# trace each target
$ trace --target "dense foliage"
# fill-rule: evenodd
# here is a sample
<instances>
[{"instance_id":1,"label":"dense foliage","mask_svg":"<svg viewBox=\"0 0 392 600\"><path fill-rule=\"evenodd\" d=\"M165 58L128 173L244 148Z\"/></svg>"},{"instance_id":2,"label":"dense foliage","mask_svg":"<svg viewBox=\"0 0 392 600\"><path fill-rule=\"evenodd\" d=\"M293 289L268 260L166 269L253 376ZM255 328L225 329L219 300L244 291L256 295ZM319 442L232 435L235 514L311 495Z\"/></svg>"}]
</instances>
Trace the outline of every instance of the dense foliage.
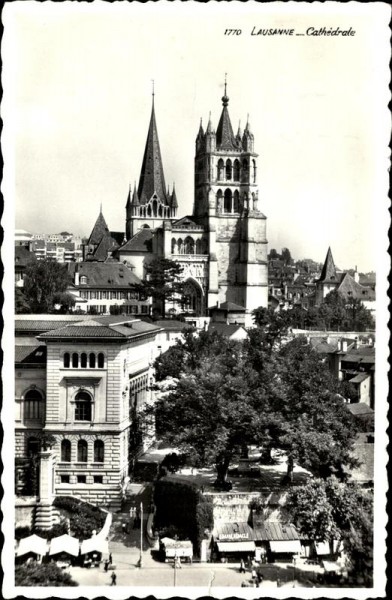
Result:
<instances>
[{"instance_id":1,"label":"dense foliage","mask_svg":"<svg viewBox=\"0 0 392 600\"><path fill-rule=\"evenodd\" d=\"M32 313L51 313L55 311L55 305L64 302L68 307L73 303L68 294L65 293L71 281L66 265L61 264L51 259L46 258L39 261L34 261L27 265L25 273L24 288L21 296L17 300L17 310L25 310ZM27 304L29 310L25 309Z\"/></svg>"},{"instance_id":2,"label":"dense foliage","mask_svg":"<svg viewBox=\"0 0 392 600\"><path fill-rule=\"evenodd\" d=\"M33 563L18 565L15 568L15 585L18 586L40 587L44 586L65 587L78 585L78 583L73 580L70 574L65 572L54 563L45 564Z\"/></svg>"},{"instance_id":3,"label":"dense foliage","mask_svg":"<svg viewBox=\"0 0 392 600\"><path fill-rule=\"evenodd\" d=\"M167 535L169 534L172 536L176 534L182 539L189 538L192 542L196 551L199 552L201 540L205 537L205 533L206 529L212 529L213 525L213 517L212 504L209 499L202 495L196 486L190 484L164 478L158 481L155 486L154 495L154 503L156 506L156 511L154 527Z\"/></svg>"},{"instance_id":4,"label":"dense foliage","mask_svg":"<svg viewBox=\"0 0 392 600\"><path fill-rule=\"evenodd\" d=\"M55 507L67 510L69 514L70 528L74 536L81 540L87 539L91 537L94 530L97 532L103 527L107 515L99 508L78 500L72 497L64 496L56 496L53 504Z\"/></svg>"},{"instance_id":5,"label":"dense foliage","mask_svg":"<svg viewBox=\"0 0 392 600\"><path fill-rule=\"evenodd\" d=\"M329 542L335 539L342 540L351 563L351 571L364 576L366 585L371 583L373 564L373 503L371 494L363 490L353 483L347 484L339 482L334 476L325 480L315 479L309 482L304 486L294 488L289 492L287 507L293 521L301 534L310 539Z\"/></svg>"},{"instance_id":6,"label":"dense foliage","mask_svg":"<svg viewBox=\"0 0 392 600\"><path fill-rule=\"evenodd\" d=\"M333 380L321 356L312 350L304 337L283 343L287 328L286 321L261 308L258 317L263 326L248 331L249 339L243 343L230 341L216 333L201 332L198 337L193 331L185 331L184 342L179 342L156 361L157 379L172 378L172 386L158 397L154 410L159 436L186 454L195 465L215 465L217 473L217 486L223 486L230 463L250 444L259 444L267 453L274 449L282 450L287 456L288 481L291 480L294 463L298 463L316 475L324 478L334 474L343 479L345 475L344 467L356 464L350 453L358 430L357 421L349 412L341 397L341 384Z\"/></svg>"},{"instance_id":7,"label":"dense foliage","mask_svg":"<svg viewBox=\"0 0 392 600\"><path fill-rule=\"evenodd\" d=\"M39 536L48 540L55 538L68 533L68 526L66 522L62 521L61 523L54 525L49 529L42 529L34 526L34 534Z\"/></svg>"}]
</instances>

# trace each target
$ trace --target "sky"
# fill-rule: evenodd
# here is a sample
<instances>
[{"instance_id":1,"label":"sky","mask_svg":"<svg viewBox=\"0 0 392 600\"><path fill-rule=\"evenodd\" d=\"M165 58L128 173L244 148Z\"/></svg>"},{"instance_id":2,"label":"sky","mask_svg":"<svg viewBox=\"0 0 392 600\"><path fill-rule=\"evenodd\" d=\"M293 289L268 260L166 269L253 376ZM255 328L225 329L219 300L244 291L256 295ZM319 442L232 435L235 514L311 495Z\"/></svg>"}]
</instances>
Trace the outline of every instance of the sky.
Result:
<instances>
[{"instance_id":1,"label":"sky","mask_svg":"<svg viewBox=\"0 0 392 600\"><path fill-rule=\"evenodd\" d=\"M155 109L166 183L175 183L180 215L192 214L195 140L201 117L206 126L209 114L216 128L221 111L224 79L226 72L229 112L234 130L249 119L258 155L259 208L267 217L268 248L288 247L295 259L310 258L323 263L329 245L339 268L357 267L362 272L374 270L381 253L386 251L389 116L388 112L389 10L386 4L230 3L59 3L13 2L4 9L3 71L5 130L7 200L14 205L15 228L35 233L69 231L82 236L89 235L101 207L110 230L120 231L125 229L125 205L129 186L139 179L151 108L152 79L155 86ZM355 31L354 35L328 37L306 35L309 27ZM275 28L294 29L294 36L251 35L252 31ZM225 35L225 29L242 30L239 35Z\"/></svg>"}]
</instances>

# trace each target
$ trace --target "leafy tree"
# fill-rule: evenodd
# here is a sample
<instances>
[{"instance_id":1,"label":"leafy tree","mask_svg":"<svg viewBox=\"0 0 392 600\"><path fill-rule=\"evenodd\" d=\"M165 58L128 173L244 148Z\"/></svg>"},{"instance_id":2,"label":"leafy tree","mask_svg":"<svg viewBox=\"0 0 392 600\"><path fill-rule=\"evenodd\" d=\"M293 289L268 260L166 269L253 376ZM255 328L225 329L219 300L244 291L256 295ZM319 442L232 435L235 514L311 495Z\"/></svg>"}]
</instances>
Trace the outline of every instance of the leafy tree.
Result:
<instances>
[{"instance_id":1,"label":"leafy tree","mask_svg":"<svg viewBox=\"0 0 392 600\"><path fill-rule=\"evenodd\" d=\"M339 482L334 476L325 480L313 479L304 486L293 488L289 493L287 501L287 508L291 518L301 534L310 539L332 543L334 539L342 540L351 562L352 572L363 575L367 583L371 581L372 575L373 549L373 503L371 495L352 483L348 484Z\"/></svg>"},{"instance_id":2,"label":"leafy tree","mask_svg":"<svg viewBox=\"0 0 392 600\"><path fill-rule=\"evenodd\" d=\"M66 265L60 264L53 260L47 258L43 260L30 263L26 268L24 284L24 293L32 313L52 313L57 295L65 292L71 280Z\"/></svg>"},{"instance_id":3,"label":"leafy tree","mask_svg":"<svg viewBox=\"0 0 392 600\"><path fill-rule=\"evenodd\" d=\"M352 298L348 298L345 305L347 318L349 323L349 329L357 331L365 331L368 329L374 329L375 325L374 319L371 313L363 304L359 299Z\"/></svg>"},{"instance_id":4,"label":"leafy tree","mask_svg":"<svg viewBox=\"0 0 392 600\"><path fill-rule=\"evenodd\" d=\"M33 563L18 565L15 568L15 586L44 587L50 586L59 587L77 586L79 584L74 581L69 573L66 573L54 563L45 564Z\"/></svg>"},{"instance_id":5,"label":"leafy tree","mask_svg":"<svg viewBox=\"0 0 392 600\"><path fill-rule=\"evenodd\" d=\"M70 293L66 292L56 293L53 299L54 306L59 313L64 314L69 314L72 310L75 305L76 300L74 296Z\"/></svg>"},{"instance_id":6,"label":"leafy tree","mask_svg":"<svg viewBox=\"0 0 392 600\"><path fill-rule=\"evenodd\" d=\"M288 333L292 323L290 311L281 311L277 312L270 308L259 307L253 311L252 315L256 325L261 329L263 333L259 338L259 342L270 352L278 345L282 342L282 340Z\"/></svg>"},{"instance_id":7,"label":"leafy tree","mask_svg":"<svg viewBox=\"0 0 392 600\"><path fill-rule=\"evenodd\" d=\"M280 256L276 250L277 249L271 249L269 253L269 257L267 257L271 260L275 260L280 258Z\"/></svg>"},{"instance_id":8,"label":"leafy tree","mask_svg":"<svg viewBox=\"0 0 392 600\"><path fill-rule=\"evenodd\" d=\"M148 297L152 297L154 306L158 312L165 316L165 308L166 302L177 302L184 303L185 300L184 295L185 282L180 279L184 268L179 263L162 257L158 257L151 261L146 267L146 276L138 287L140 292Z\"/></svg>"},{"instance_id":9,"label":"leafy tree","mask_svg":"<svg viewBox=\"0 0 392 600\"><path fill-rule=\"evenodd\" d=\"M18 287L15 287L15 314L27 314L31 313L31 308L29 303L22 289Z\"/></svg>"}]
</instances>

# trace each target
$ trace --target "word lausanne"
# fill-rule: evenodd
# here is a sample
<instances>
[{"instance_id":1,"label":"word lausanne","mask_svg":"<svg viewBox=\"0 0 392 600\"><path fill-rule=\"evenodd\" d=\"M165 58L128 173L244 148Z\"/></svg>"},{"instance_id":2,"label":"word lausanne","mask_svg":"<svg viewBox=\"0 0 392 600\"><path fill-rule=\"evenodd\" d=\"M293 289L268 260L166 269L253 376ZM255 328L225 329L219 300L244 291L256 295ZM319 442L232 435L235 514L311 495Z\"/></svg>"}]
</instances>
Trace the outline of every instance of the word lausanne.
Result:
<instances>
[{"instance_id":1,"label":"word lausanne","mask_svg":"<svg viewBox=\"0 0 392 600\"><path fill-rule=\"evenodd\" d=\"M331 27L327 28L325 27L317 28L311 27L307 28L305 33L296 33L295 29L275 28L258 28L254 26L250 34L252 36L295 36L293 35L302 36L345 36L354 36L356 32L351 27L348 29L340 29L340 27ZM226 29L224 35L238 36L243 34L241 29Z\"/></svg>"}]
</instances>

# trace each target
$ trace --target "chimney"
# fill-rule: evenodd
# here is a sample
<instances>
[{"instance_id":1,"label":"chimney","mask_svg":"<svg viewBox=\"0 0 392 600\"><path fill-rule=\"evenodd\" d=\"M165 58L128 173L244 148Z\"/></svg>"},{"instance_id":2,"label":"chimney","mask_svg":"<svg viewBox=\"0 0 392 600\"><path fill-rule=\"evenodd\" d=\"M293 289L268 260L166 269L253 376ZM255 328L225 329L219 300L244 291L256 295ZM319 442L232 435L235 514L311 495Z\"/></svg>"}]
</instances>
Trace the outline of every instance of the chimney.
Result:
<instances>
[{"instance_id":1,"label":"chimney","mask_svg":"<svg viewBox=\"0 0 392 600\"><path fill-rule=\"evenodd\" d=\"M359 274L357 270L357 266L355 266L354 277L354 281L357 283L359 283Z\"/></svg>"},{"instance_id":2,"label":"chimney","mask_svg":"<svg viewBox=\"0 0 392 600\"><path fill-rule=\"evenodd\" d=\"M74 278L74 282L75 286L79 286L79 266L76 262L75 267Z\"/></svg>"},{"instance_id":3,"label":"chimney","mask_svg":"<svg viewBox=\"0 0 392 600\"><path fill-rule=\"evenodd\" d=\"M341 340L341 349L343 352L347 352L347 341L345 340Z\"/></svg>"},{"instance_id":4,"label":"chimney","mask_svg":"<svg viewBox=\"0 0 392 600\"><path fill-rule=\"evenodd\" d=\"M358 347L358 337L355 337L354 344L354 349L356 350Z\"/></svg>"},{"instance_id":5,"label":"chimney","mask_svg":"<svg viewBox=\"0 0 392 600\"><path fill-rule=\"evenodd\" d=\"M326 339L326 343L329 344L331 343L331 337L328 335Z\"/></svg>"}]
</instances>

